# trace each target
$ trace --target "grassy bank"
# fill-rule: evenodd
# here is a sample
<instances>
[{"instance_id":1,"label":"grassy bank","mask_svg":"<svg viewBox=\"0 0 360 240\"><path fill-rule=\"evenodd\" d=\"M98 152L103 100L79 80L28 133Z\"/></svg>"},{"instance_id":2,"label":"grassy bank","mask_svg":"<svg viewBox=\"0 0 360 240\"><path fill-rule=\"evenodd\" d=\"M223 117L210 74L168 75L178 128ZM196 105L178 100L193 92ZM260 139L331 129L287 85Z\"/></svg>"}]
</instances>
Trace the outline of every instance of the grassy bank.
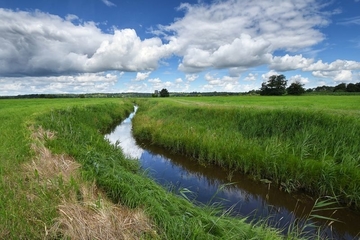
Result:
<instances>
[{"instance_id":1,"label":"grassy bank","mask_svg":"<svg viewBox=\"0 0 360 240\"><path fill-rule=\"evenodd\" d=\"M47 186L51 181L53 184L56 179L61 184L61 177L55 176L44 185L41 181L38 170L31 171L29 165L39 157L33 148L33 144L37 141L32 136L35 130L32 126L35 122L36 118L55 109L66 109L76 106L80 106L84 107L88 105L100 104L115 104L119 107L119 100L101 99L30 99L23 99L19 100L1 100L0 103L0 172L0 239L37 239L44 238L58 215L57 206L61 201L62 195L58 190ZM131 110L131 105L128 105L128 111ZM126 113L125 111L122 116L125 117Z\"/></svg>"},{"instance_id":2,"label":"grassy bank","mask_svg":"<svg viewBox=\"0 0 360 240\"><path fill-rule=\"evenodd\" d=\"M287 192L302 189L317 196L333 195L342 203L360 209L360 173L359 169L360 159L360 111L360 96L324 96L290 97L220 97L153 99L149 101L139 101L140 108L134 119L134 133L136 137L150 140L155 144L162 146L177 152L191 156L205 164L216 164L234 171L239 171L252 175L256 178L268 178Z\"/></svg>"},{"instance_id":3,"label":"grassy bank","mask_svg":"<svg viewBox=\"0 0 360 240\"><path fill-rule=\"evenodd\" d=\"M141 238L170 239L275 239L280 238L277 232L265 228L261 225L256 226L246 223L244 219L236 219L225 216L220 216L217 210L209 207L201 208L196 207L184 199L169 193L141 173L137 162L125 158L120 149L108 144L103 135L111 125L123 118L132 110L132 103L116 99L111 100L99 99L65 99L61 100L8 100L0 102L1 131L0 193L0 238L13 239L26 238L30 239L67 237L66 231L73 226L80 215L69 215L65 207L71 205L66 200L71 199L81 206L82 211L94 210L99 211L105 200L102 198L109 198L112 202L131 209L141 210L149 220L152 227L140 233ZM68 169L75 161L80 164L78 176L61 172L45 178L46 171L40 167L49 161L38 161L43 158L37 155L48 155L55 159L55 165L59 165L58 160ZM45 145L31 149L35 140L31 137L33 133L42 129L46 132L40 134L42 140L34 146ZM85 190L82 186L84 180L89 186L93 181L97 186L95 190ZM88 195L97 196L91 205L87 203ZM68 225L59 220L60 215L71 221ZM47 148L51 150L51 154L46 154ZM106 196L96 192L104 192ZM84 194L90 191L94 194Z\"/></svg>"}]
</instances>

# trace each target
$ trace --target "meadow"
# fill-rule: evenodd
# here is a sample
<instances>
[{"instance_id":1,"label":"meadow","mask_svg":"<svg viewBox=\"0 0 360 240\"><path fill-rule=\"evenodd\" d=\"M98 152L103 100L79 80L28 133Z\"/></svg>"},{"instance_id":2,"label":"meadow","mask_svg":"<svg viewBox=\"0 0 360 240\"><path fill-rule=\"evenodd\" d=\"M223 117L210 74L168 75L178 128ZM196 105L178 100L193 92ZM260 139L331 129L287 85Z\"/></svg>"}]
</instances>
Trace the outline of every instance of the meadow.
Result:
<instances>
[{"instance_id":1,"label":"meadow","mask_svg":"<svg viewBox=\"0 0 360 240\"><path fill-rule=\"evenodd\" d=\"M304 95L306 96L285 96L275 97L253 96L166 98L155 98L147 100L138 99L139 110L133 121L133 131L136 138L149 140L154 144L164 147L174 152L187 155L204 164L214 164L227 169L233 174L238 172L247 174L256 180L266 180L287 192L304 191L315 197L331 196L342 205L348 206L360 210L360 95L348 96Z\"/></svg>"},{"instance_id":2,"label":"meadow","mask_svg":"<svg viewBox=\"0 0 360 240\"><path fill-rule=\"evenodd\" d=\"M22 99L20 100L0 100L0 119L1 123L0 150L0 239L69 239L83 238L92 239L106 236L107 238L153 239L283 239L277 231L265 227L266 223L248 224L245 219L233 218L223 213L215 207L211 206L196 207L185 199L168 192L146 176L139 168L138 162L133 159L126 159L119 148L110 144L103 135L128 115L133 110L133 101L124 99ZM146 108L146 101L150 104L159 104L166 109L168 104L146 99L141 104L142 113ZM170 103L176 111L178 103ZM289 238L295 237L290 233Z\"/></svg>"}]
</instances>

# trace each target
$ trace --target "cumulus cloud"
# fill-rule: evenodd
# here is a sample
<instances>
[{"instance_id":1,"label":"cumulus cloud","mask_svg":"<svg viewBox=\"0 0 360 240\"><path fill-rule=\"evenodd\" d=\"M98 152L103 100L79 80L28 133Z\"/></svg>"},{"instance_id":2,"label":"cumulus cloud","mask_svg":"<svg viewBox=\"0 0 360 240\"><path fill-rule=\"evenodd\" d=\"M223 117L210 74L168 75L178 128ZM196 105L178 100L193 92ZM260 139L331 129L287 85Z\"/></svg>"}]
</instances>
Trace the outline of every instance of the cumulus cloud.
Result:
<instances>
[{"instance_id":1,"label":"cumulus cloud","mask_svg":"<svg viewBox=\"0 0 360 240\"><path fill-rule=\"evenodd\" d=\"M274 57L269 65L270 68L275 70L278 71L286 71L299 69L306 68L311 64L313 63L313 59L304 58L302 55L289 56L287 53L285 56L279 57L278 56Z\"/></svg>"},{"instance_id":2,"label":"cumulus cloud","mask_svg":"<svg viewBox=\"0 0 360 240\"><path fill-rule=\"evenodd\" d=\"M356 80L356 78L353 72L356 71L360 70L360 62L345 60L336 60L330 63L325 63L320 60L301 69L304 71L311 71L313 76L321 78L327 78L332 80L336 82L346 82Z\"/></svg>"},{"instance_id":3,"label":"cumulus cloud","mask_svg":"<svg viewBox=\"0 0 360 240\"><path fill-rule=\"evenodd\" d=\"M187 72L198 72L208 68L221 68L240 67L247 68L264 64L271 61L273 52L277 50L293 51L313 46L324 39L324 35L319 31L319 27L326 26L328 22L326 14L321 14L320 5L314 0L301 1L297 0L290 0L285 2L280 0L258 1L245 1L229 0L227 1L216 1L211 5L200 3L196 5L182 4L179 9L185 11L185 16L166 26L162 26L154 33L164 35L169 42L169 48L178 55L183 57L183 62L178 66L180 70Z\"/></svg>"},{"instance_id":4,"label":"cumulus cloud","mask_svg":"<svg viewBox=\"0 0 360 240\"><path fill-rule=\"evenodd\" d=\"M249 73L247 77L244 78L245 81L256 81L258 76L257 72L256 74L250 73Z\"/></svg>"},{"instance_id":5,"label":"cumulus cloud","mask_svg":"<svg viewBox=\"0 0 360 240\"><path fill-rule=\"evenodd\" d=\"M156 69L160 59L167 56L168 52L160 39L156 37L142 40L137 36L135 30L131 29L114 30L113 34L105 33L100 30L94 22L87 22L76 24L71 21L78 18L74 15L69 15L64 19L60 17L38 11L32 12L16 11L0 9L0 29L1 33L0 44L3 48L0 52L0 76L30 76L69 75L79 73L94 72L100 72L109 70L130 71L150 71Z\"/></svg>"},{"instance_id":6,"label":"cumulus cloud","mask_svg":"<svg viewBox=\"0 0 360 240\"><path fill-rule=\"evenodd\" d=\"M29 94L36 93L77 93L100 92L111 92L115 91L114 86L122 74L100 72L102 73L90 73L78 74L70 76L53 76L33 77L29 76L23 77L4 77L0 78L1 90L0 95L7 95Z\"/></svg>"},{"instance_id":7,"label":"cumulus cloud","mask_svg":"<svg viewBox=\"0 0 360 240\"><path fill-rule=\"evenodd\" d=\"M312 72L312 76L323 78L327 78L332 80L336 82L347 81L353 80L353 71L360 70L360 62L353 61L347 60L341 60L339 59L329 63L324 63L321 59L316 62L312 59L305 58L300 55L290 56L287 54L282 57L274 57L269 65L270 68L274 70L280 71L297 70L301 70L305 72ZM306 83L305 81L301 83ZM304 79L301 80L304 81Z\"/></svg>"},{"instance_id":8,"label":"cumulus cloud","mask_svg":"<svg viewBox=\"0 0 360 240\"><path fill-rule=\"evenodd\" d=\"M290 0L286 1L276 0L261 1L243 0L225 0L223 1L214 1L210 4L201 1L193 5L186 3L180 5L178 10L184 12L184 16L167 25L161 25L152 32L159 35L151 38L141 39L134 29L120 29L112 28L110 32L103 32L97 23L81 20L78 16L70 14L63 18L55 15L38 11L29 12L0 9L0 47L0 83L8 89L29 89L28 83L38 84L39 88L35 89L41 92L47 90L62 91L67 88L66 81L76 89L83 91L88 86L98 87L100 91L113 83L109 82L104 73L108 71L138 72L132 84L128 86L130 91L171 86L182 83L178 79L173 82L163 82L156 78L145 81L164 59L174 54L180 57L178 69L185 72L184 84L188 90L192 82L199 78L198 73L207 69L228 69L228 76L222 77L206 74L207 83L203 89L211 89L235 91L241 88L238 82L240 75L252 68L265 65L269 67L269 72L261 75L262 80L267 81L269 76L285 71L298 70L312 72L313 76L331 79L335 81L346 81L358 79L360 67L360 62L339 59L328 63L291 53L305 49L311 49L326 38L319 29L329 24L329 16L334 13L323 13L322 4L315 0ZM99 82L88 85L81 81L82 77L94 77L98 77L104 81L103 85ZM343 19L342 24L358 24L359 17ZM243 80L254 81L259 76L249 74ZM116 6L113 2L106 0L101 1L108 6ZM307 80L297 74L293 79ZM282 56L274 56L282 52L289 53ZM61 76L66 80L60 82ZM23 78L27 81L19 83Z\"/></svg>"},{"instance_id":9,"label":"cumulus cloud","mask_svg":"<svg viewBox=\"0 0 360 240\"><path fill-rule=\"evenodd\" d=\"M192 82L196 80L199 76L196 74L186 74L185 76L186 80Z\"/></svg>"},{"instance_id":10,"label":"cumulus cloud","mask_svg":"<svg viewBox=\"0 0 360 240\"><path fill-rule=\"evenodd\" d=\"M239 83L239 78L237 77L224 76L222 77L216 77L216 75L212 75L209 73L207 73L204 77L207 82L207 84L203 86L203 88L208 90L215 89L223 91L237 91L240 84Z\"/></svg>"},{"instance_id":11,"label":"cumulus cloud","mask_svg":"<svg viewBox=\"0 0 360 240\"><path fill-rule=\"evenodd\" d=\"M303 71L327 71L346 70L360 70L360 62L345 60L337 60L333 62L329 63L323 63L322 60L320 60L315 63L311 64L308 66L303 68Z\"/></svg>"},{"instance_id":12,"label":"cumulus cloud","mask_svg":"<svg viewBox=\"0 0 360 240\"><path fill-rule=\"evenodd\" d=\"M310 82L308 78L304 77L303 77L300 75L294 75L296 76L291 76L289 79L288 84L295 83L293 82L298 82L302 84L306 84Z\"/></svg>"},{"instance_id":13,"label":"cumulus cloud","mask_svg":"<svg viewBox=\"0 0 360 240\"><path fill-rule=\"evenodd\" d=\"M273 70L270 71L264 74L262 74L262 77L261 75L263 81L268 81L270 76L277 75L279 75L279 73Z\"/></svg>"},{"instance_id":14,"label":"cumulus cloud","mask_svg":"<svg viewBox=\"0 0 360 240\"><path fill-rule=\"evenodd\" d=\"M133 80L138 81L142 81L148 78L151 73L152 72L147 72L141 73L143 72L138 72L135 79Z\"/></svg>"},{"instance_id":15,"label":"cumulus cloud","mask_svg":"<svg viewBox=\"0 0 360 240\"><path fill-rule=\"evenodd\" d=\"M179 69L186 72L196 72L211 67L220 69L225 68L229 68L241 66L245 66L249 67L258 66L269 62L271 58L271 54L266 53L269 46L269 43L263 39L252 39L248 34L243 34L238 38L234 39L231 43L220 46L216 51L210 52L209 51L197 48L190 48L185 55L182 62L179 66Z\"/></svg>"},{"instance_id":16,"label":"cumulus cloud","mask_svg":"<svg viewBox=\"0 0 360 240\"><path fill-rule=\"evenodd\" d=\"M157 84L163 82L158 78L154 78L156 79L149 79L148 82Z\"/></svg>"},{"instance_id":17,"label":"cumulus cloud","mask_svg":"<svg viewBox=\"0 0 360 240\"><path fill-rule=\"evenodd\" d=\"M148 70L155 70L158 66L158 61L167 55L167 51L163 48L162 41L158 38L154 38L141 40L133 29L125 29L121 30L116 30L110 41L103 41L92 57L86 61L86 69L94 71L99 71L104 69L113 70L131 71Z\"/></svg>"},{"instance_id":18,"label":"cumulus cloud","mask_svg":"<svg viewBox=\"0 0 360 240\"><path fill-rule=\"evenodd\" d=\"M155 90L160 90L164 88L167 88L169 91L169 88L172 88L175 84L172 82L168 81L164 82L159 78L152 78L154 79L150 79L147 81L150 85L151 86L147 89L141 89L146 92L148 92L150 88L152 93Z\"/></svg>"},{"instance_id":19,"label":"cumulus cloud","mask_svg":"<svg viewBox=\"0 0 360 240\"><path fill-rule=\"evenodd\" d=\"M353 76L352 71L348 70L340 70L338 71L316 71L312 72L313 76L323 78L330 78L334 80L336 82L349 82L353 80Z\"/></svg>"}]
</instances>

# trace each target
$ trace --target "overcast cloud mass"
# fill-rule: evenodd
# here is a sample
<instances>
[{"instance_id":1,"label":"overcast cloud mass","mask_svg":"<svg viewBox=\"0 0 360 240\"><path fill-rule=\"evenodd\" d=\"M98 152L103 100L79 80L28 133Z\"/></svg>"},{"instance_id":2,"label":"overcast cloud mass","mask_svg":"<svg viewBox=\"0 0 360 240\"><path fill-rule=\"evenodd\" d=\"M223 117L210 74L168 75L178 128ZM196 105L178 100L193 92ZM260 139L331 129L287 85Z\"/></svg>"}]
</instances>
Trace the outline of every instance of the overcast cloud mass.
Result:
<instances>
[{"instance_id":1,"label":"overcast cloud mass","mask_svg":"<svg viewBox=\"0 0 360 240\"><path fill-rule=\"evenodd\" d=\"M354 6L360 7L358 0L345 4L328 3L314 0L270 0L266 1L234 0L193 3L177 3L175 7L164 10L171 20L166 23L142 22L140 13L127 23L126 18L116 21L119 11L125 11L127 6L120 1L97 0L99 5L94 11L102 21L95 20L80 11L77 15L72 11L49 11L45 8L24 9L12 7L0 8L0 95L10 95L40 93L132 92L130 91L149 92L166 87L170 91L247 91L260 88L262 82L272 74L284 74L290 82L297 81L304 83L306 88L325 84L330 85L360 81L360 53L359 18L350 11ZM337 29L344 31L346 42L333 33ZM159 13L150 11L142 14L150 15ZM139 22L132 28L135 20Z\"/></svg>"}]
</instances>

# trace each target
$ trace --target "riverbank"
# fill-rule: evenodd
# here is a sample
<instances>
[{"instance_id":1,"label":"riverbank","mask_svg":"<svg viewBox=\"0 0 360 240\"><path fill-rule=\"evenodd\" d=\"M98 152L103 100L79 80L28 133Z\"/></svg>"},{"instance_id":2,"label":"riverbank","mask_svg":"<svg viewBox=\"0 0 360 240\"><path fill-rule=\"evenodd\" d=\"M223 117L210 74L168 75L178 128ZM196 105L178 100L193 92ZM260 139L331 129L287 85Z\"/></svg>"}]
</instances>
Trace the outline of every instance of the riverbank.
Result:
<instances>
[{"instance_id":1,"label":"riverbank","mask_svg":"<svg viewBox=\"0 0 360 240\"><path fill-rule=\"evenodd\" d=\"M111 100L72 100L7 101L1 102L1 120L7 124L2 125L2 145L1 158L7 160L0 163L1 184L0 219L0 238L50 238L49 231L56 229L50 237L64 238L69 237L64 229L69 226L58 221L65 209L60 207L67 205L63 200L69 198L87 209L98 211L104 206L105 198L120 206L142 212L148 226L140 234L140 238L151 239L247 239L251 238L264 239L281 239L280 234L274 230L266 228L266 223L250 224L243 219L237 219L224 215L221 211L209 206L201 208L196 207L185 199L168 192L147 177L140 170L136 161L125 158L120 149L113 146L105 140L103 134L108 131L109 127L123 119L129 114L133 107L131 102L117 99ZM30 149L35 140L30 137L32 132L42 130L43 152L51 151L51 156L57 156L65 162L64 166L72 166L71 161L79 162L78 172L66 177L64 172L45 178L39 165L35 164L40 157L38 151ZM87 204L88 197L82 186L82 180L90 184L95 181L96 189L87 191L101 192L105 194L95 194L97 200L92 198L93 204ZM69 219L74 219L77 215L64 214ZM24 166L29 166L24 170Z\"/></svg>"},{"instance_id":2,"label":"riverbank","mask_svg":"<svg viewBox=\"0 0 360 240\"><path fill-rule=\"evenodd\" d=\"M256 179L266 179L274 185L288 192L303 190L316 197L331 196L341 204L360 209L360 175L359 168L360 136L359 107L356 103L360 100L359 96L312 96L310 97L226 97L190 98L152 99L148 101L137 101L140 106L138 113L134 119L134 134L137 138L150 140L153 144L158 145L179 153L193 157L203 164L215 164L227 169L233 173L237 171L251 175Z\"/></svg>"}]
</instances>

